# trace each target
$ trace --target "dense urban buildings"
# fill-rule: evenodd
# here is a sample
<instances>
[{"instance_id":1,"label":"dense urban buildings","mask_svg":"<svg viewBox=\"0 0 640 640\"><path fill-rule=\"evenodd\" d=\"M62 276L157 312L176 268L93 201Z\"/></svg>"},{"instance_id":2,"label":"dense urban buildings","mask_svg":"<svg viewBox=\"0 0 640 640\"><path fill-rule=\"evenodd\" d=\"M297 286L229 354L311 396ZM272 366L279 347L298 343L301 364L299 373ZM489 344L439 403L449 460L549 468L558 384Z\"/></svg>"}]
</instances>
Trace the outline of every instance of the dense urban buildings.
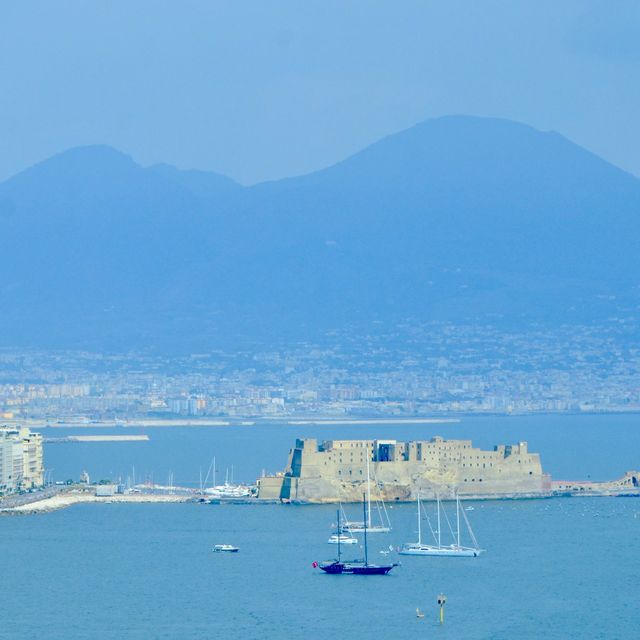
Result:
<instances>
[{"instance_id":1,"label":"dense urban buildings","mask_svg":"<svg viewBox=\"0 0 640 640\"><path fill-rule=\"evenodd\" d=\"M267 347L262 345L169 357L150 353L122 354L18 352L0 351L0 419L13 422L118 421L149 419L351 416L405 417L462 413L503 414L537 412L640 412L640 351L637 346L638 322L632 318L612 318L607 325L566 327L552 330L533 325L528 332L513 332L502 326L412 322L383 329L355 328L314 343L299 342Z\"/></svg>"}]
</instances>

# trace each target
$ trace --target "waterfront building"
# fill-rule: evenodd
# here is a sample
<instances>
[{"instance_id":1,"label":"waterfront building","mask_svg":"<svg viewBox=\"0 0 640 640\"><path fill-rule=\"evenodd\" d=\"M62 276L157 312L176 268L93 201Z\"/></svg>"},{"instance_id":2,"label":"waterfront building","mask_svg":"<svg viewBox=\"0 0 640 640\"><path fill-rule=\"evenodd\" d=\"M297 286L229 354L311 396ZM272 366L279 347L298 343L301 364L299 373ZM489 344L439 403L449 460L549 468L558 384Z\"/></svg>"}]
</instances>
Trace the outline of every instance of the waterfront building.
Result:
<instances>
[{"instance_id":1,"label":"waterfront building","mask_svg":"<svg viewBox=\"0 0 640 640\"><path fill-rule=\"evenodd\" d=\"M31 432L28 428L18 428L0 427L0 494L11 493L20 490L26 490L40 487L44 485L43 447L41 434Z\"/></svg>"},{"instance_id":2,"label":"waterfront building","mask_svg":"<svg viewBox=\"0 0 640 640\"><path fill-rule=\"evenodd\" d=\"M366 487L368 477L375 493L387 500L414 500L418 493L426 498L452 499L456 494L469 497L510 497L548 495L551 489L549 477L543 472L539 454L530 452L526 442L510 445L497 445L491 452L474 447L470 440L447 440L438 436L426 441L399 442L395 440L333 440L319 443L314 439L298 439L290 452L287 466L283 474L258 479L259 498L315 502L358 501Z\"/></svg>"},{"instance_id":3,"label":"waterfront building","mask_svg":"<svg viewBox=\"0 0 640 640\"><path fill-rule=\"evenodd\" d=\"M24 465L23 458L23 446L21 441L17 436L17 431L0 428L0 495L14 492L19 485L22 479Z\"/></svg>"},{"instance_id":4,"label":"waterfront building","mask_svg":"<svg viewBox=\"0 0 640 640\"><path fill-rule=\"evenodd\" d=\"M38 488L44 485L43 443L41 434L32 432L27 428L21 428L19 432L19 436L22 441L23 447L23 474L21 488L26 489Z\"/></svg>"}]
</instances>

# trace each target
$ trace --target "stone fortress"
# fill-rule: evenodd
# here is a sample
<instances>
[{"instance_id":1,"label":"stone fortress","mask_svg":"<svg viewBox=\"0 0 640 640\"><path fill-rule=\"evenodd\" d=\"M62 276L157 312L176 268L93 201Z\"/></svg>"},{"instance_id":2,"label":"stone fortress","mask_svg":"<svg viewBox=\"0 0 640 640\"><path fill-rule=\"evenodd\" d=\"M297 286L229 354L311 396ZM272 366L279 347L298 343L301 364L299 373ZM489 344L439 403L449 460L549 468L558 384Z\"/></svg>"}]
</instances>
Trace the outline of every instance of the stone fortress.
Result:
<instances>
[{"instance_id":1,"label":"stone fortress","mask_svg":"<svg viewBox=\"0 0 640 640\"><path fill-rule=\"evenodd\" d=\"M475 448L470 440L447 440L437 436L427 441L399 442L395 440L332 440L319 443L314 439L298 439L289 453L288 463L284 473L258 479L258 495L260 499L308 502L354 502L360 500L367 486L367 473L370 477L373 495L382 497L386 501L404 501L416 499L418 493L426 498L452 499L457 492L463 497L484 498L507 497L536 497L551 494L551 478L543 472L539 454L529 452L526 441L511 445L497 445L491 452Z\"/></svg>"}]
</instances>

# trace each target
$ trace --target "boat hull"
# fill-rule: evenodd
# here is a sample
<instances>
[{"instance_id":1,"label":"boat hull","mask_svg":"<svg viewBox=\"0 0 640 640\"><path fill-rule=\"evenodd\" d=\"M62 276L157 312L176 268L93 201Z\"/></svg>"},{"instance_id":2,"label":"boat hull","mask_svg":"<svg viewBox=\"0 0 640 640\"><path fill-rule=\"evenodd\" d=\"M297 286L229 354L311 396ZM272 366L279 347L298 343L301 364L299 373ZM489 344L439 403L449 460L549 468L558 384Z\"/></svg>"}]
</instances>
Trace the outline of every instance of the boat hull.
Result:
<instances>
[{"instance_id":1,"label":"boat hull","mask_svg":"<svg viewBox=\"0 0 640 640\"><path fill-rule=\"evenodd\" d=\"M386 575L392 570L395 565L358 565L350 568L350 572L354 575Z\"/></svg>"},{"instance_id":2,"label":"boat hull","mask_svg":"<svg viewBox=\"0 0 640 640\"><path fill-rule=\"evenodd\" d=\"M328 574L340 574L344 573L344 563L336 562L331 563L324 563L319 565L319 568L323 571Z\"/></svg>"},{"instance_id":3,"label":"boat hull","mask_svg":"<svg viewBox=\"0 0 640 640\"><path fill-rule=\"evenodd\" d=\"M451 548L443 547L431 547L427 545L404 547L399 552L400 555L431 556L448 557L478 557L482 551L481 549L466 548L462 547L460 548L455 547Z\"/></svg>"},{"instance_id":4,"label":"boat hull","mask_svg":"<svg viewBox=\"0 0 640 640\"><path fill-rule=\"evenodd\" d=\"M385 565L378 565L359 563L355 563L349 562L345 563L337 562L325 563L318 565L321 570L328 574L337 575L345 574L358 575L387 575L397 564Z\"/></svg>"},{"instance_id":5,"label":"boat hull","mask_svg":"<svg viewBox=\"0 0 640 640\"><path fill-rule=\"evenodd\" d=\"M219 553L235 553L239 552L239 548L238 547L226 546L215 546L213 549L214 552Z\"/></svg>"},{"instance_id":6,"label":"boat hull","mask_svg":"<svg viewBox=\"0 0 640 640\"><path fill-rule=\"evenodd\" d=\"M372 526L371 528L367 527L367 534L378 533L388 533L391 531L391 527L378 526ZM350 533L364 532L364 527L358 526L350 526L348 529Z\"/></svg>"}]
</instances>

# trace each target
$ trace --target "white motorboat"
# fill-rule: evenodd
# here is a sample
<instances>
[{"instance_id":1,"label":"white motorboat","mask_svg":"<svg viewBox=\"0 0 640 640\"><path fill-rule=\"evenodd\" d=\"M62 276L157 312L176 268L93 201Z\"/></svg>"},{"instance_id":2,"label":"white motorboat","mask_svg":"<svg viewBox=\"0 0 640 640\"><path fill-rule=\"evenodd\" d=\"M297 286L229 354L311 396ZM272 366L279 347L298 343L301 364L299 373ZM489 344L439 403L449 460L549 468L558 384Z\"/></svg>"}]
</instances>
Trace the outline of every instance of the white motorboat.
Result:
<instances>
[{"instance_id":1,"label":"white motorboat","mask_svg":"<svg viewBox=\"0 0 640 640\"><path fill-rule=\"evenodd\" d=\"M224 484L216 485L216 476L217 472L216 465L215 455L203 483L201 477L201 493L215 500L220 499L235 499L249 497L251 494L251 488L245 485L233 483L233 467L232 465L231 483L229 480L229 473L227 468ZM210 473L212 477L212 486L206 489L205 485Z\"/></svg>"},{"instance_id":2,"label":"white motorboat","mask_svg":"<svg viewBox=\"0 0 640 640\"><path fill-rule=\"evenodd\" d=\"M239 498L248 497L252 494L250 488L243 485L234 485L227 483L224 484L205 489L203 492L208 496L215 499L218 498Z\"/></svg>"},{"instance_id":3,"label":"white motorboat","mask_svg":"<svg viewBox=\"0 0 640 640\"><path fill-rule=\"evenodd\" d=\"M219 552L236 553L239 551L239 547L234 546L229 544L216 544L213 548L213 552Z\"/></svg>"},{"instance_id":4,"label":"white motorboat","mask_svg":"<svg viewBox=\"0 0 640 640\"><path fill-rule=\"evenodd\" d=\"M434 531L428 518L429 525L436 544L427 544L422 542L422 511L420 497L418 493L418 541L413 543L405 543L399 553L403 555L437 556L450 557L477 557L483 550L479 546L467 517L460 505L460 498L456 495L456 528L454 532L445 511L443 516L449 526L454 539L450 545L442 545L441 527L442 523L440 498L437 498L437 529ZM460 514L462 514L473 546L465 546L461 544Z\"/></svg>"},{"instance_id":5,"label":"white motorboat","mask_svg":"<svg viewBox=\"0 0 640 640\"><path fill-rule=\"evenodd\" d=\"M331 535L327 542L330 544L357 544L358 540L354 537L351 536L344 533L339 533Z\"/></svg>"}]
</instances>

